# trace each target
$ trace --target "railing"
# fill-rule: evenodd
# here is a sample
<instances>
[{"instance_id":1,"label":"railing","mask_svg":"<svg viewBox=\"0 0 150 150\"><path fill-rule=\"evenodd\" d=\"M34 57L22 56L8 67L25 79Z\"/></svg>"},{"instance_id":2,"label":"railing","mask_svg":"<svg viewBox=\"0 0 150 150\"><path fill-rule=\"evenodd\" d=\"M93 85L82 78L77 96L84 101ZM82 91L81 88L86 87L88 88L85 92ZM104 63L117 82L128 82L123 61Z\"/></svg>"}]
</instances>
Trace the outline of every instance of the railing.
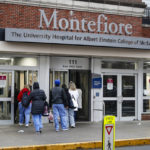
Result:
<instances>
[{"instance_id":1,"label":"railing","mask_svg":"<svg viewBox=\"0 0 150 150\"><path fill-rule=\"evenodd\" d=\"M150 25L150 7L149 7L145 9L145 14L143 18L142 17L142 22L143 24L147 24Z\"/></svg>"}]
</instances>

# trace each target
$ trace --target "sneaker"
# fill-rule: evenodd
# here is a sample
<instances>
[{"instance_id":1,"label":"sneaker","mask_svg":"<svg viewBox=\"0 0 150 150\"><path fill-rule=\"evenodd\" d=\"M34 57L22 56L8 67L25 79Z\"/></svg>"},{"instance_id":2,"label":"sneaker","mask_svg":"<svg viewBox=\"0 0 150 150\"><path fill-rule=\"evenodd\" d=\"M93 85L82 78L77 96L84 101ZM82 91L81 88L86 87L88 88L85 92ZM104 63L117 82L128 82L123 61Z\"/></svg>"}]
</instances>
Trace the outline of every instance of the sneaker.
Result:
<instances>
[{"instance_id":1,"label":"sneaker","mask_svg":"<svg viewBox=\"0 0 150 150\"><path fill-rule=\"evenodd\" d=\"M75 128L75 126L71 126L71 128Z\"/></svg>"},{"instance_id":2,"label":"sneaker","mask_svg":"<svg viewBox=\"0 0 150 150\"><path fill-rule=\"evenodd\" d=\"M68 129L62 129L62 131L68 131Z\"/></svg>"},{"instance_id":3,"label":"sneaker","mask_svg":"<svg viewBox=\"0 0 150 150\"><path fill-rule=\"evenodd\" d=\"M24 125L27 127L30 125L28 124Z\"/></svg>"},{"instance_id":4,"label":"sneaker","mask_svg":"<svg viewBox=\"0 0 150 150\"><path fill-rule=\"evenodd\" d=\"M24 123L19 123L19 126L22 126L23 124Z\"/></svg>"},{"instance_id":5,"label":"sneaker","mask_svg":"<svg viewBox=\"0 0 150 150\"><path fill-rule=\"evenodd\" d=\"M36 135L40 135L41 134L40 131L36 131Z\"/></svg>"},{"instance_id":6,"label":"sneaker","mask_svg":"<svg viewBox=\"0 0 150 150\"><path fill-rule=\"evenodd\" d=\"M59 128L58 130L55 131L58 132L59 132Z\"/></svg>"}]
</instances>

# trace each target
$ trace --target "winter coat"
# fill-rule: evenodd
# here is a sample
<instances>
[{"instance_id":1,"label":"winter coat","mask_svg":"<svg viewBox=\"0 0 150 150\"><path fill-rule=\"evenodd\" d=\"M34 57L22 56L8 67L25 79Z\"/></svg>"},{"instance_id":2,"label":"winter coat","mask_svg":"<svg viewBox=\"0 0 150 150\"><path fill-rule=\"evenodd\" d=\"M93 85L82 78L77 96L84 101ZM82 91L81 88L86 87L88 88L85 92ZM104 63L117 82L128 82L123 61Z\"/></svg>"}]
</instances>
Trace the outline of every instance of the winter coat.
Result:
<instances>
[{"instance_id":1,"label":"winter coat","mask_svg":"<svg viewBox=\"0 0 150 150\"><path fill-rule=\"evenodd\" d=\"M63 88L66 94L67 100L67 104L70 109L71 107L70 108L71 103L70 105L71 96L68 89L67 88Z\"/></svg>"},{"instance_id":2,"label":"winter coat","mask_svg":"<svg viewBox=\"0 0 150 150\"><path fill-rule=\"evenodd\" d=\"M23 88L19 93L17 97L18 102L21 102L23 94L23 93L27 92L29 96L30 94L30 93L29 89L25 88Z\"/></svg>"},{"instance_id":3,"label":"winter coat","mask_svg":"<svg viewBox=\"0 0 150 150\"><path fill-rule=\"evenodd\" d=\"M77 90L79 94L78 103L78 108L81 109L82 109L82 90L81 89L77 89Z\"/></svg>"},{"instance_id":4,"label":"winter coat","mask_svg":"<svg viewBox=\"0 0 150 150\"><path fill-rule=\"evenodd\" d=\"M70 93L72 99L74 97L75 100L78 104L78 100L79 96L78 90L73 90L69 89L69 93ZM78 111L78 108L75 108L74 111Z\"/></svg>"},{"instance_id":5,"label":"winter coat","mask_svg":"<svg viewBox=\"0 0 150 150\"><path fill-rule=\"evenodd\" d=\"M29 98L30 102L32 99L32 107L31 112L33 115L38 114L42 114L44 110L44 104L46 100L46 96L44 90L39 89L39 85L38 82L35 82L33 85L33 90L30 94Z\"/></svg>"},{"instance_id":6,"label":"winter coat","mask_svg":"<svg viewBox=\"0 0 150 150\"><path fill-rule=\"evenodd\" d=\"M50 106L51 108L52 104L64 104L65 107L68 106L68 103L66 94L63 88L57 86L53 88L50 92L50 100L49 101Z\"/></svg>"}]
</instances>

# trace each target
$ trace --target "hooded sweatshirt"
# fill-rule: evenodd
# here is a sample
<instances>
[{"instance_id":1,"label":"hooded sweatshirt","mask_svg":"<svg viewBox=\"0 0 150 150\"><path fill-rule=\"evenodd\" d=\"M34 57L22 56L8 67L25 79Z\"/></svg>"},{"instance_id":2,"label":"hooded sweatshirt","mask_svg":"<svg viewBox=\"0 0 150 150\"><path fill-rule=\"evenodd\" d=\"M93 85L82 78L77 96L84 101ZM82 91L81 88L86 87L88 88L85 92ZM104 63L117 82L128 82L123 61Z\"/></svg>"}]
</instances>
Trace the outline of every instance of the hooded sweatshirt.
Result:
<instances>
[{"instance_id":1,"label":"hooded sweatshirt","mask_svg":"<svg viewBox=\"0 0 150 150\"><path fill-rule=\"evenodd\" d=\"M26 88L23 88L19 93L17 97L18 102L21 102L23 94L23 93L27 92L28 95L30 95L30 91Z\"/></svg>"}]
</instances>

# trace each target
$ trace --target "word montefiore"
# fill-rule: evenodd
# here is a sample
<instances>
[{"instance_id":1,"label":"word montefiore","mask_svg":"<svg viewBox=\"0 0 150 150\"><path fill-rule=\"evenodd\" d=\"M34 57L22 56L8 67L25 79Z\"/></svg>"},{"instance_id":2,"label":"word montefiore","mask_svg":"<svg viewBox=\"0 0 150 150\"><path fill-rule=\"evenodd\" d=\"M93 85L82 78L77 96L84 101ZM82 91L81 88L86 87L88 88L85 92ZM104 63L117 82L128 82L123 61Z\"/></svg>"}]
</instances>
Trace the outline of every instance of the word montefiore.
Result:
<instances>
[{"instance_id":1,"label":"word montefiore","mask_svg":"<svg viewBox=\"0 0 150 150\"><path fill-rule=\"evenodd\" d=\"M44 10L40 9L39 8L40 14L40 23L39 28L43 28L43 25L46 25L47 28L52 27L54 30L57 29L72 31L88 32L89 31L91 32L115 34L123 35L123 34L127 35L131 35L133 32L133 26L130 24L125 24L121 23L117 24L118 23L112 22L108 23L108 17L103 14L98 15L96 22L94 21L89 21L84 18L83 18L80 20L73 18L73 13L74 12L70 11L70 19L66 18L58 18L57 14L58 16L59 11L58 10L57 12L55 8L50 18L47 18L47 17Z\"/></svg>"}]
</instances>

